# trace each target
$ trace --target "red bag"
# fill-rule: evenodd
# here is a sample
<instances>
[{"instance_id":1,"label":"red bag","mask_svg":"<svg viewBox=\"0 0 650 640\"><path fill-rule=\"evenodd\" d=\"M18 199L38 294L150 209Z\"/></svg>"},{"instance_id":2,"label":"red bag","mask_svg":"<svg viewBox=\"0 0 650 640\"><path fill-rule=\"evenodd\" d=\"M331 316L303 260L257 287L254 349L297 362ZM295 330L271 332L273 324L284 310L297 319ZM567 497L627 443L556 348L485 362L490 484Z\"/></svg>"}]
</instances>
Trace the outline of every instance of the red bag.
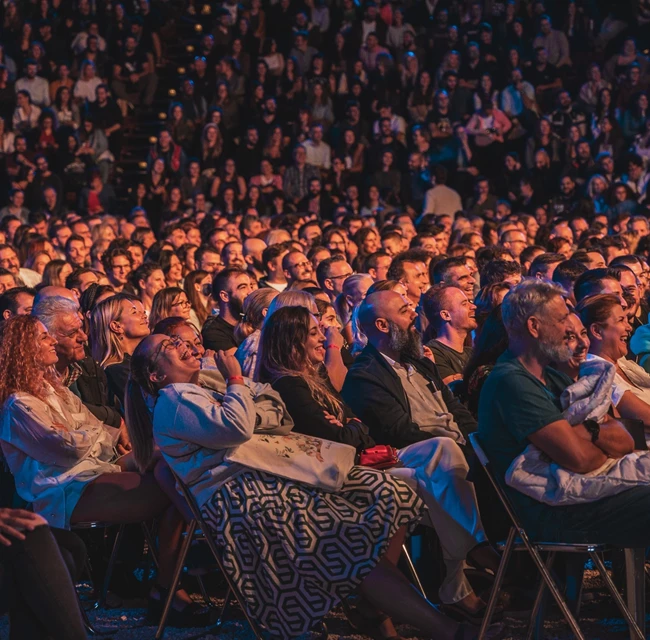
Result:
<instances>
[{"instance_id":1,"label":"red bag","mask_svg":"<svg viewBox=\"0 0 650 640\"><path fill-rule=\"evenodd\" d=\"M383 470L391 468L399 464L398 453L397 449L388 445L378 445L364 450L360 453L359 462L360 465L372 468L379 470Z\"/></svg>"}]
</instances>

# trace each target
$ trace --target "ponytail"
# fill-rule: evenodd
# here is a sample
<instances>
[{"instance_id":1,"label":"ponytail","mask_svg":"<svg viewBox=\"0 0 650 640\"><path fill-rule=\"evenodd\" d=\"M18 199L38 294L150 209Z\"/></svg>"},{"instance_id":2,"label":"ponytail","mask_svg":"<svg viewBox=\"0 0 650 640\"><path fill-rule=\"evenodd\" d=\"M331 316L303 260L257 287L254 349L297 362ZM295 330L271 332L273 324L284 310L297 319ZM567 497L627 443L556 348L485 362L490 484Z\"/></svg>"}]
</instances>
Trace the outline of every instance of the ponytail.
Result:
<instances>
[{"instance_id":1,"label":"ponytail","mask_svg":"<svg viewBox=\"0 0 650 640\"><path fill-rule=\"evenodd\" d=\"M125 402L125 419L133 450L133 455L139 471L143 473L147 470L153 458L154 450L154 444L152 412L148 404L147 399L155 399L157 393L147 376L148 368L148 360L145 346L141 342L133 353L131 364L131 371L126 385Z\"/></svg>"}]
</instances>

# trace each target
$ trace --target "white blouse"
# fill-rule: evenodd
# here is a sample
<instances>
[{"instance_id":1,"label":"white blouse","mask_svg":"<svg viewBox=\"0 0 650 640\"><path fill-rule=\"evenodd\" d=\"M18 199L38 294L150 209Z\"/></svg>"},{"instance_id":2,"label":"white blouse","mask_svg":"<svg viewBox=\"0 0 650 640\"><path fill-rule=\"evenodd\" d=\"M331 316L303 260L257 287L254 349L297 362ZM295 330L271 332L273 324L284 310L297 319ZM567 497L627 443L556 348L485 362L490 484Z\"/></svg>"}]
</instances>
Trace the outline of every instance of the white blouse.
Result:
<instances>
[{"instance_id":1,"label":"white blouse","mask_svg":"<svg viewBox=\"0 0 650 640\"><path fill-rule=\"evenodd\" d=\"M115 447L119 437L119 430L105 425L89 412L80 399L65 387L59 396L50 385L45 402L28 393L15 393L4 402L0 424L0 445L9 468L15 479L17 492L21 498L33 504L34 511L44 517L52 527L69 528L71 516L87 484L102 474L120 472L120 467L111 463L116 457Z\"/></svg>"}]
</instances>

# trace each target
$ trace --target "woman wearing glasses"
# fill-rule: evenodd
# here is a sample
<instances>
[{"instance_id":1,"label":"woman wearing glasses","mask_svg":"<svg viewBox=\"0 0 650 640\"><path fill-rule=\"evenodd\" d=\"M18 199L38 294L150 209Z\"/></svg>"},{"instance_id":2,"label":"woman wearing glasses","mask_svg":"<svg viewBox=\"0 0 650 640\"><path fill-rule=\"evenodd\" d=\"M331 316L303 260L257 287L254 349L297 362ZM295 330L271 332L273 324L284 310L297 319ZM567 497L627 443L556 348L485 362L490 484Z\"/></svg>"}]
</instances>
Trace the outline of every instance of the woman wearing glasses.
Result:
<instances>
[{"instance_id":1,"label":"woman wearing glasses","mask_svg":"<svg viewBox=\"0 0 650 640\"><path fill-rule=\"evenodd\" d=\"M181 317L190 321L191 313L191 304L184 289L177 287L168 287L158 292L153 299L152 308L149 319L149 326L151 330L157 323L169 317Z\"/></svg>"},{"instance_id":2,"label":"woman wearing glasses","mask_svg":"<svg viewBox=\"0 0 650 640\"><path fill-rule=\"evenodd\" d=\"M432 637L465 640L475 635L471 630L444 617L415 591L395 567L405 535L419 519L423 505L406 484L381 472L354 466L341 490L331 494L298 482L224 461L227 452L251 439L257 420L254 386L243 377L237 358L220 350L215 362L227 383L225 394L213 391L201 385L199 361L185 343L154 334L143 341L134 354L128 395L127 422L131 430L152 433L167 463L184 483L188 484L220 548L226 569L244 597L243 605L257 622L280 638L291 638L305 633L333 607L358 588L376 609L405 619Z\"/></svg>"},{"instance_id":3,"label":"woman wearing glasses","mask_svg":"<svg viewBox=\"0 0 650 640\"><path fill-rule=\"evenodd\" d=\"M159 523L159 574L150 595L150 614L154 619L161 608L161 597L171 586L177 551L180 547L181 517L159 486L152 473L136 473L131 454L119 458L114 451L121 431L107 426L94 417L75 395L62 384L54 369L58 357L55 349L56 341L38 319L32 316L17 316L3 323L0 339L0 402L0 447L16 483L16 489L21 498L32 504L34 512L42 516L53 527L68 529L77 523L99 521L113 524L136 523L157 518ZM174 624L201 625L207 622L208 614L191 617L197 610L186 593L179 590L173 612Z\"/></svg>"}]
</instances>

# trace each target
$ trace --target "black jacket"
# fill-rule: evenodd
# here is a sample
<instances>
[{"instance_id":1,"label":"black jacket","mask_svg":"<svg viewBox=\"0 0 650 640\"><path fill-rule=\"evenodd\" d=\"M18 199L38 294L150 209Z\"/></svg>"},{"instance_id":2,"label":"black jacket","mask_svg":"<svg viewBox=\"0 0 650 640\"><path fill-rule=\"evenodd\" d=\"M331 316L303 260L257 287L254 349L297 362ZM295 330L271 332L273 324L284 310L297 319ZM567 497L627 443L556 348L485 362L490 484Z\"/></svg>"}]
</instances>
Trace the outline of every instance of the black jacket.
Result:
<instances>
[{"instance_id":1,"label":"black jacket","mask_svg":"<svg viewBox=\"0 0 650 640\"><path fill-rule=\"evenodd\" d=\"M332 424L325 416L325 411L314 398L306 380L297 376L284 376L272 383L273 388L278 392L294 422L294 432L343 443L354 447L359 451L372 447L376 444L369 435L369 431L367 427L357 420L349 421L355 417L347 405L344 405L344 427L339 427ZM334 396L338 395L335 389L327 383Z\"/></svg>"},{"instance_id":2,"label":"black jacket","mask_svg":"<svg viewBox=\"0 0 650 640\"><path fill-rule=\"evenodd\" d=\"M344 400L360 420L369 427L372 438L379 444L386 444L400 448L434 437L430 433L420 430L419 425L412 420L408 398L399 378L385 359L374 346L368 344L349 370L341 393ZM454 396L443 382L434 364L426 358L414 360L405 360L430 382L432 392L441 389L443 399L464 437L477 429L476 421L465 407Z\"/></svg>"},{"instance_id":3,"label":"black jacket","mask_svg":"<svg viewBox=\"0 0 650 640\"><path fill-rule=\"evenodd\" d=\"M82 374L69 388L71 392L78 396L91 413L102 422L112 427L119 428L121 421L120 411L109 400L108 384L106 374L91 357L87 357L78 363L82 369Z\"/></svg>"}]
</instances>

